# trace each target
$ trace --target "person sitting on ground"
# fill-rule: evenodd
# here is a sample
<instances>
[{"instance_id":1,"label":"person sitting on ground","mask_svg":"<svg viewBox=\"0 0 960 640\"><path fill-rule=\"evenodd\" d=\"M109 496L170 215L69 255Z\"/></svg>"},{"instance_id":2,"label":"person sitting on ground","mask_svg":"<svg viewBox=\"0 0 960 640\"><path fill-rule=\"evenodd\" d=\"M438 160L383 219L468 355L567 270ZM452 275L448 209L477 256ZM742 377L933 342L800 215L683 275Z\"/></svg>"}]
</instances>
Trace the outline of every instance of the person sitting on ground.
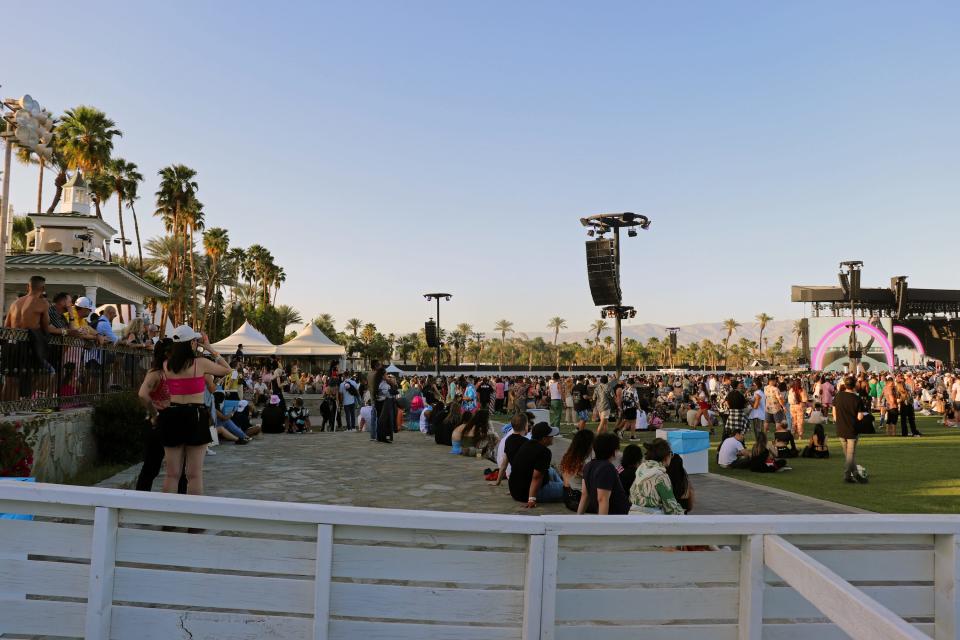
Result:
<instances>
[{"instance_id":1,"label":"person sitting on ground","mask_svg":"<svg viewBox=\"0 0 960 640\"><path fill-rule=\"evenodd\" d=\"M473 416L470 411L461 411L460 416L460 422L451 432L450 440L452 448L451 454L460 455L463 451L463 434ZM468 439L468 446L472 446L472 439Z\"/></svg>"},{"instance_id":2,"label":"person sitting on ground","mask_svg":"<svg viewBox=\"0 0 960 640\"><path fill-rule=\"evenodd\" d=\"M253 389L254 397L253 401L256 406L261 406L269 400L270 395L268 386L262 378L260 378L253 384Z\"/></svg>"},{"instance_id":3,"label":"person sitting on ground","mask_svg":"<svg viewBox=\"0 0 960 640\"><path fill-rule=\"evenodd\" d=\"M957 427L960 423L960 408L955 404L945 404L943 410L943 425L946 427Z\"/></svg>"},{"instance_id":4,"label":"person sitting on ground","mask_svg":"<svg viewBox=\"0 0 960 640\"><path fill-rule=\"evenodd\" d=\"M522 414L512 416L510 425L511 427L509 434L502 438L498 447L497 461L499 466L496 484L498 487L504 478L508 478L511 471L511 463L516 453L528 440L527 435L528 419L526 415Z\"/></svg>"},{"instance_id":5,"label":"person sitting on ground","mask_svg":"<svg viewBox=\"0 0 960 640\"><path fill-rule=\"evenodd\" d=\"M643 444L646 450L645 459L637 469L636 479L631 487L630 498L632 505L629 512L632 515L684 515L684 508L676 499L671 481L666 469L669 465L673 455L668 442L661 438L655 438L652 442Z\"/></svg>"},{"instance_id":6,"label":"person sitting on ground","mask_svg":"<svg viewBox=\"0 0 960 640\"><path fill-rule=\"evenodd\" d=\"M630 500L620 481L616 468L613 462L620 447L620 439L617 434L603 433L595 438L593 444L594 458L583 469L582 491L577 510L578 516L586 513L602 515L627 515L630 510ZM587 432L582 430L577 435Z\"/></svg>"},{"instance_id":7,"label":"person sitting on ground","mask_svg":"<svg viewBox=\"0 0 960 640\"><path fill-rule=\"evenodd\" d=\"M750 461L750 456L745 448L744 441L745 437L743 432L733 432L731 436L725 439L721 445L718 452L718 465L723 468L745 468L749 467Z\"/></svg>"},{"instance_id":8,"label":"person sitting on ground","mask_svg":"<svg viewBox=\"0 0 960 640\"><path fill-rule=\"evenodd\" d=\"M422 410L419 417L419 431L426 436L432 435L431 424L431 419L434 409L434 407L430 405L426 405Z\"/></svg>"},{"instance_id":9,"label":"person sitting on ground","mask_svg":"<svg viewBox=\"0 0 960 640\"><path fill-rule=\"evenodd\" d=\"M227 440L233 441L239 445L249 444L251 437L241 429L232 421L233 412L224 413L223 406L225 395L223 391L217 391L213 393L214 405L212 413L214 414L214 424L217 429L219 435L223 436L224 431L228 432L232 437L226 437ZM256 428L258 434L261 428Z\"/></svg>"},{"instance_id":10,"label":"person sitting on ground","mask_svg":"<svg viewBox=\"0 0 960 640\"><path fill-rule=\"evenodd\" d=\"M686 414L686 422L688 426L692 428L698 426L700 413L697 407L697 403L691 402L688 407Z\"/></svg>"},{"instance_id":11,"label":"person sitting on ground","mask_svg":"<svg viewBox=\"0 0 960 640\"><path fill-rule=\"evenodd\" d=\"M309 415L309 410L304 407L302 398L298 397L294 401L293 405L287 410L287 433L303 433L312 431Z\"/></svg>"},{"instance_id":12,"label":"person sitting on ground","mask_svg":"<svg viewBox=\"0 0 960 640\"><path fill-rule=\"evenodd\" d=\"M490 429L489 412L480 408L472 417L461 434L461 441L462 455L470 457L479 457L488 459L492 462L496 462L496 451L499 438L497 433Z\"/></svg>"},{"instance_id":13,"label":"person sitting on ground","mask_svg":"<svg viewBox=\"0 0 960 640\"><path fill-rule=\"evenodd\" d=\"M757 434L757 438L751 450L750 461L750 470L754 472L763 473L771 473L789 469L784 459L778 457L776 448L768 440L766 433Z\"/></svg>"},{"instance_id":14,"label":"person sitting on ground","mask_svg":"<svg viewBox=\"0 0 960 640\"><path fill-rule=\"evenodd\" d=\"M777 423L774 435L774 441L777 452L776 458L794 458L798 456L798 452L793 434L787 427L786 421Z\"/></svg>"},{"instance_id":15,"label":"person sitting on ground","mask_svg":"<svg viewBox=\"0 0 960 640\"><path fill-rule=\"evenodd\" d=\"M823 413L821 404L817 403L812 410L810 416L806 420L807 423L815 425L822 425L826 423L826 419Z\"/></svg>"},{"instance_id":16,"label":"person sitting on ground","mask_svg":"<svg viewBox=\"0 0 960 640\"><path fill-rule=\"evenodd\" d=\"M517 501L524 503L525 508L535 508L539 502L557 502L563 499L563 482L557 471L550 466L552 455L549 447L553 442L554 437L559 434L559 429L553 428L546 422L539 422L533 427L531 439L519 449L511 462L512 470L508 482L511 496Z\"/></svg>"},{"instance_id":17,"label":"person sitting on ground","mask_svg":"<svg viewBox=\"0 0 960 640\"><path fill-rule=\"evenodd\" d=\"M669 477L677 500L684 509L685 513L689 513L692 509L694 500L694 495L693 486L683 465L683 460L681 455L672 455L669 464L666 468Z\"/></svg>"},{"instance_id":18,"label":"person sitting on ground","mask_svg":"<svg viewBox=\"0 0 960 640\"><path fill-rule=\"evenodd\" d=\"M822 423L815 426L813 434L810 439L808 445L802 450L802 457L807 458L817 458L821 459L830 457L827 441Z\"/></svg>"},{"instance_id":19,"label":"person sitting on ground","mask_svg":"<svg viewBox=\"0 0 960 640\"><path fill-rule=\"evenodd\" d=\"M272 395L269 399L268 405L262 410L261 417L262 422L261 426L263 433L284 433L285 429L285 418L284 413L280 406L280 398L276 395Z\"/></svg>"},{"instance_id":20,"label":"person sitting on ground","mask_svg":"<svg viewBox=\"0 0 960 640\"><path fill-rule=\"evenodd\" d=\"M564 503L567 508L572 511L577 511L581 501L583 478L582 472L587 462L591 460L593 453L593 447L595 436L591 430L585 429L576 432L571 441L559 464L559 470L563 481Z\"/></svg>"},{"instance_id":21,"label":"person sitting on ground","mask_svg":"<svg viewBox=\"0 0 960 640\"><path fill-rule=\"evenodd\" d=\"M619 475L621 483L625 491L629 494L631 488L636 478L636 471L643 459L643 450L639 445L631 444L624 448L621 458L620 465L621 469Z\"/></svg>"},{"instance_id":22,"label":"person sitting on ground","mask_svg":"<svg viewBox=\"0 0 960 640\"><path fill-rule=\"evenodd\" d=\"M365 432L370 433L374 431L376 427L373 421L373 409L372 400L368 397L364 404L360 409L359 416L358 432Z\"/></svg>"}]
</instances>

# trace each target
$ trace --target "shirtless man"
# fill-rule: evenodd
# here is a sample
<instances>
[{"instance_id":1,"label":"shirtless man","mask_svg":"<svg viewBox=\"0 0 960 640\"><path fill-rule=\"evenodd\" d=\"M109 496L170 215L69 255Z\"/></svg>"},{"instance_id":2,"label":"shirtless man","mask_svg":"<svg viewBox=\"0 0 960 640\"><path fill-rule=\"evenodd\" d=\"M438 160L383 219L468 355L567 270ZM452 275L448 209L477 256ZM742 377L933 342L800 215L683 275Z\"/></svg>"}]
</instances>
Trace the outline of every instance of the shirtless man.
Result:
<instances>
[{"instance_id":1,"label":"shirtless man","mask_svg":"<svg viewBox=\"0 0 960 640\"><path fill-rule=\"evenodd\" d=\"M32 276L29 283L28 294L19 298L12 304L6 318L4 327L31 330L40 330L46 333L58 333L62 331L51 326L49 319L49 302L42 296L45 292L45 279L41 276ZM65 330L62 335L66 335Z\"/></svg>"}]
</instances>

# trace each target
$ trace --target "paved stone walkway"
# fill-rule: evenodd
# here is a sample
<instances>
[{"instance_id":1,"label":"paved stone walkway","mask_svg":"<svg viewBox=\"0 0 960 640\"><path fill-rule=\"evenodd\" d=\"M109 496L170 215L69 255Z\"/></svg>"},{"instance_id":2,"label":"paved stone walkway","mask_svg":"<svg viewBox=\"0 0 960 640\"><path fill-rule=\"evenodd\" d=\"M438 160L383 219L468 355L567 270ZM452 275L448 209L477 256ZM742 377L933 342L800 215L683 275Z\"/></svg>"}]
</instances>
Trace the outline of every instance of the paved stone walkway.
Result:
<instances>
[{"instance_id":1,"label":"paved stone walkway","mask_svg":"<svg viewBox=\"0 0 960 640\"><path fill-rule=\"evenodd\" d=\"M545 504L533 511L524 509L510 498L505 485L497 487L483 480L482 471L493 465L488 461L450 455L449 448L439 446L419 433L406 431L398 434L393 444L371 443L366 433L319 433L296 435L268 434L245 446L223 444L215 448L217 455L207 457L205 463L205 491L207 495L256 499L376 507L488 513L569 514L562 504ZM851 508L707 474L691 476L696 492L695 513L699 515L720 514L813 514L854 512ZM553 456L556 463L568 443L558 438ZM159 490L159 478L153 488Z\"/></svg>"}]
</instances>

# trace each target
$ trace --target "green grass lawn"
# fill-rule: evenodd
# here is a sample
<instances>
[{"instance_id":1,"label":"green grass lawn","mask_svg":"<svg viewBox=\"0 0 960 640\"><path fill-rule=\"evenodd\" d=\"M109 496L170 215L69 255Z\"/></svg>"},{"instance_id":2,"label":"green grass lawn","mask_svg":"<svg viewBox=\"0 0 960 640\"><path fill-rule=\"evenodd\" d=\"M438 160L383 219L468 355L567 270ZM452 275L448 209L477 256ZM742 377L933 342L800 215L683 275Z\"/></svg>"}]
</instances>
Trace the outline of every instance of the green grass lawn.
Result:
<instances>
[{"instance_id":1,"label":"green grass lawn","mask_svg":"<svg viewBox=\"0 0 960 640\"><path fill-rule=\"evenodd\" d=\"M917 416L917 426L924 436L920 438L889 437L881 434L861 436L856 460L867 469L870 482L866 485L853 485L842 482L843 457L833 424L825 426L832 457L824 460L796 458L788 461L793 470L774 474L753 473L748 470L721 469L716 464L716 447L719 442L719 429L711 440L710 471L717 474L881 513L960 513L960 429L942 427L939 417ZM561 434L569 438L575 429L572 425L562 425ZM652 439L653 433L639 434L640 442ZM808 438L813 429L808 425L805 430ZM588 427L595 430L598 423L589 423ZM667 423L667 427L687 426ZM752 434L746 444L752 446ZM798 442L799 449L807 444ZM502 421L507 416L495 416Z\"/></svg>"}]
</instances>

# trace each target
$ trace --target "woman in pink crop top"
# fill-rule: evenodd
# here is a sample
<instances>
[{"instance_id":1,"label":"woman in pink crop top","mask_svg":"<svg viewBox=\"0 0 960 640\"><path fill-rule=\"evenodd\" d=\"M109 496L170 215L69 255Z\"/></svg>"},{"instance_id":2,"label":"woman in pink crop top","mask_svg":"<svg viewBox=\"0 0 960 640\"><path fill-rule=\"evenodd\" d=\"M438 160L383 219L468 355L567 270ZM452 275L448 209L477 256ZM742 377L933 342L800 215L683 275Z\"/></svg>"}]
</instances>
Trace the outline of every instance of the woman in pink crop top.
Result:
<instances>
[{"instance_id":1,"label":"woman in pink crop top","mask_svg":"<svg viewBox=\"0 0 960 640\"><path fill-rule=\"evenodd\" d=\"M165 338L155 343L152 364L143 381L138 395L148 412L144 437L144 460L136 485L137 490L150 491L154 480L159 474L164 456L164 449L157 426L157 413L170 405L170 396L163 370L172 342L171 338ZM186 479L178 487L178 493L186 493Z\"/></svg>"},{"instance_id":2,"label":"woman in pink crop top","mask_svg":"<svg viewBox=\"0 0 960 640\"><path fill-rule=\"evenodd\" d=\"M156 422L164 452L166 472L163 487L164 492L175 492L184 472L187 480L187 493L200 496L203 492L202 469L206 445L211 442L209 410L204 403L205 376L222 377L230 373L230 368L222 356L212 350L206 336L195 331L187 325L182 325L174 330L170 349L162 370L156 374L163 379L169 392L169 404L164 408L157 408ZM215 357L215 362L197 355L196 348L201 341L203 348ZM142 388L140 396L148 395L152 387Z\"/></svg>"}]
</instances>

